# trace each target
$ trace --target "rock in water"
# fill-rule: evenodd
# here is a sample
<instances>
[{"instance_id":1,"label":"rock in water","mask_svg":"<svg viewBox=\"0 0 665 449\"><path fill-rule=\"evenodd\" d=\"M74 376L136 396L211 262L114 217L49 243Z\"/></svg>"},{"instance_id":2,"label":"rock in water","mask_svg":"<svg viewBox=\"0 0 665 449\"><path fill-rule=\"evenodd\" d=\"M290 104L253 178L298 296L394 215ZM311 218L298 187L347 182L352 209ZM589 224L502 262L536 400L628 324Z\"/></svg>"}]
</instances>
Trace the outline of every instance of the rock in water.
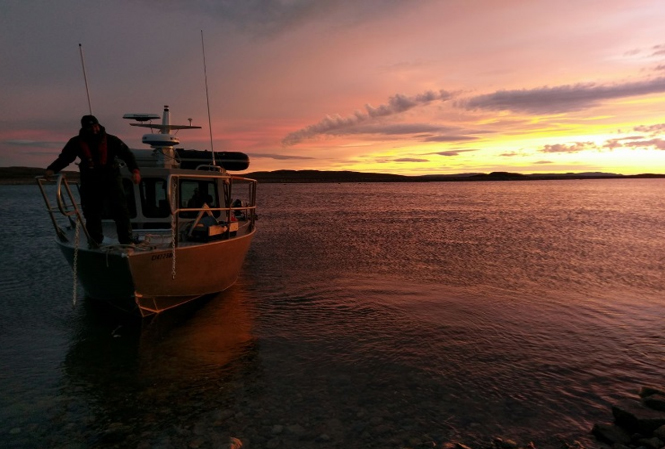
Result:
<instances>
[{"instance_id":1,"label":"rock in water","mask_svg":"<svg viewBox=\"0 0 665 449\"><path fill-rule=\"evenodd\" d=\"M652 409L660 411L665 411L665 394L657 393L645 397L641 400L646 406Z\"/></svg>"},{"instance_id":2,"label":"rock in water","mask_svg":"<svg viewBox=\"0 0 665 449\"><path fill-rule=\"evenodd\" d=\"M613 445L616 443L623 444L627 444L631 442L631 436L623 429L613 424L605 423L602 423L593 425L592 433L598 440Z\"/></svg>"},{"instance_id":3,"label":"rock in water","mask_svg":"<svg viewBox=\"0 0 665 449\"><path fill-rule=\"evenodd\" d=\"M612 412L615 418L615 423L631 432L638 432L645 435L650 435L655 430L661 426L665 425L665 412L654 410L644 406L639 400L626 399L617 404L612 407Z\"/></svg>"},{"instance_id":4,"label":"rock in water","mask_svg":"<svg viewBox=\"0 0 665 449\"><path fill-rule=\"evenodd\" d=\"M639 396L643 398L656 394L660 394L665 395L665 387L655 386L645 386L641 387L639 392Z\"/></svg>"}]
</instances>

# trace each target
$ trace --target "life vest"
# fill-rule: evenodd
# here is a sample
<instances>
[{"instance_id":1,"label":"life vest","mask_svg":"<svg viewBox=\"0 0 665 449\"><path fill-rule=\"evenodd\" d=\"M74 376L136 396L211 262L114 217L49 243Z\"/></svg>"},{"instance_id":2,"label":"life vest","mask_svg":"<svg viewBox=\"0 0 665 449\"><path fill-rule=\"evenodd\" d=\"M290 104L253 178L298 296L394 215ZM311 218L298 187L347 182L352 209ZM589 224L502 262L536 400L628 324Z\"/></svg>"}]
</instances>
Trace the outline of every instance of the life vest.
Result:
<instances>
[{"instance_id":1,"label":"life vest","mask_svg":"<svg viewBox=\"0 0 665 449\"><path fill-rule=\"evenodd\" d=\"M93 169L95 166L95 162L92 155L89 145L81 138L79 141L80 147L84 157L88 164L88 169ZM107 162L107 136L103 135L100 141L98 146L99 162L99 166L104 167Z\"/></svg>"}]
</instances>

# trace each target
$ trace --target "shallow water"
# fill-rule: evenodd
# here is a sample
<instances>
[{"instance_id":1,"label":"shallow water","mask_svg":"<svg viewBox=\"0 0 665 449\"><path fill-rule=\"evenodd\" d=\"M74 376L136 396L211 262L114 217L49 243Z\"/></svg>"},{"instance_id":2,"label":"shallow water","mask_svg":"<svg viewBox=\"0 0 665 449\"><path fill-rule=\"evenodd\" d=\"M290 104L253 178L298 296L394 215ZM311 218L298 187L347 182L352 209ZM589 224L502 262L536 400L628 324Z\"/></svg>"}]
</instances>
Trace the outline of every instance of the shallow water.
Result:
<instances>
[{"instance_id":1,"label":"shallow water","mask_svg":"<svg viewBox=\"0 0 665 449\"><path fill-rule=\"evenodd\" d=\"M79 297L74 307L72 275L58 251L36 186L0 186L2 260L0 264L0 289L3 305L0 321L0 430L9 447L215 447L233 435L250 447L408 447L454 440L477 446L498 436L558 449L561 439L587 441L592 423L611 419L609 405L644 384L663 384L665 368L664 302L665 206L663 180L586 180L577 181L374 184L266 184L259 186L259 230L238 283L228 291L209 300L142 324L121 318Z\"/></svg>"}]
</instances>

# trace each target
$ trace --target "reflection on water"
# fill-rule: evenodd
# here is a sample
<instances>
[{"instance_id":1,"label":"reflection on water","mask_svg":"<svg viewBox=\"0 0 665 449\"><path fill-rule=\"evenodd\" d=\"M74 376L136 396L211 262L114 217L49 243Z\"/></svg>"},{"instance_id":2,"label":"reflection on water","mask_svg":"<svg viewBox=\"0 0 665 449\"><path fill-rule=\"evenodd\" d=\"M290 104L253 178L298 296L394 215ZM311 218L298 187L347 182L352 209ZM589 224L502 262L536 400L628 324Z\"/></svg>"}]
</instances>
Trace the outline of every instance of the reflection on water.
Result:
<instances>
[{"instance_id":1,"label":"reflection on water","mask_svg":"<svg viewBox=\"0 0 665 449\"><path fill-rule=\"evenodd\" d=\"M144 321L119 315L102 304L89 300L82 302L75 324L75 332L63 366L65 375L61 395L70 399L63 407L62 422L55 422L56 426L76 423L79 441L88 444L136 444L144 433L148 435L205 412L210 408L233 400L236 378L258 369L257 360L258 344L252 333L254 312L241 288L234 287L222 294L186 306L177 313L168 312ZM79 426L80 418L85 424L84 428Z\"/></svg>"},{"instance_id":2,"label":"reflection on water","mask_svg":"<svg viewBox=\"0 0 665 449\"><path fill-rule=\"evenodd\" d=\"M0 293L4 296L0 321L0 431L9 447L223 447L229 436L241 438L246 447L348 448L425 446L453 439L479 446L497 435L525 442L533 440L540 449L560 448L560 438L585 441L592 423L611 419L610 404L643 384L662 384L665 370L665 335L662 330L665 253L665 201L663 180L600 180L596 181L485 183L273 185L260 187L261 225L247 258L240 283L221 295L139 324L121 319L85 300L72 308L71 273L59 254L37 192L23 188L0 188L0 237L7 258L0 258Z\"/></svg>"}]
</instances>

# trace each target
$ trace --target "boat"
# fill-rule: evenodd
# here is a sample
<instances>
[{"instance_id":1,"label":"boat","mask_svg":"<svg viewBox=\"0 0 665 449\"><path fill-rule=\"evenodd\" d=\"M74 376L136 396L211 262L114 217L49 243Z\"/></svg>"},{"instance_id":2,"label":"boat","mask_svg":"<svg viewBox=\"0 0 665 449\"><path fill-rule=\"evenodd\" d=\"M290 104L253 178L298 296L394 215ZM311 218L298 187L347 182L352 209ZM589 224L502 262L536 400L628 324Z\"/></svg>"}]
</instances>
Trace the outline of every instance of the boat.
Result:
<instances>
[{"instance_id":1,"label":"boat","mask_svg":"<svg viewBox=\"0 0 665 449\"><path fill-rule=\"evenodd\" d=\"M236 282L256 230L256 180L229 173L248 169L250 159L245 153L179 149L180 141L172 131L201 128L190 125L171 125L169 106L164 106L163 114L125 114L123 118L133 121L129 125L150 128L157 133L144 134L141 141L151 149L131 149L141 170L141 183L133 185L129 169L120 167L135 240L132 244L120 244L110 212L103 216L104 241L98 247L86 232L78 192L62 172L55 180L41 176L36 178L55 232L55 241L89 298L106 302L121 310L144 317L160 313L201 297L224 291Z\"/></svg>"}]
</instances>

